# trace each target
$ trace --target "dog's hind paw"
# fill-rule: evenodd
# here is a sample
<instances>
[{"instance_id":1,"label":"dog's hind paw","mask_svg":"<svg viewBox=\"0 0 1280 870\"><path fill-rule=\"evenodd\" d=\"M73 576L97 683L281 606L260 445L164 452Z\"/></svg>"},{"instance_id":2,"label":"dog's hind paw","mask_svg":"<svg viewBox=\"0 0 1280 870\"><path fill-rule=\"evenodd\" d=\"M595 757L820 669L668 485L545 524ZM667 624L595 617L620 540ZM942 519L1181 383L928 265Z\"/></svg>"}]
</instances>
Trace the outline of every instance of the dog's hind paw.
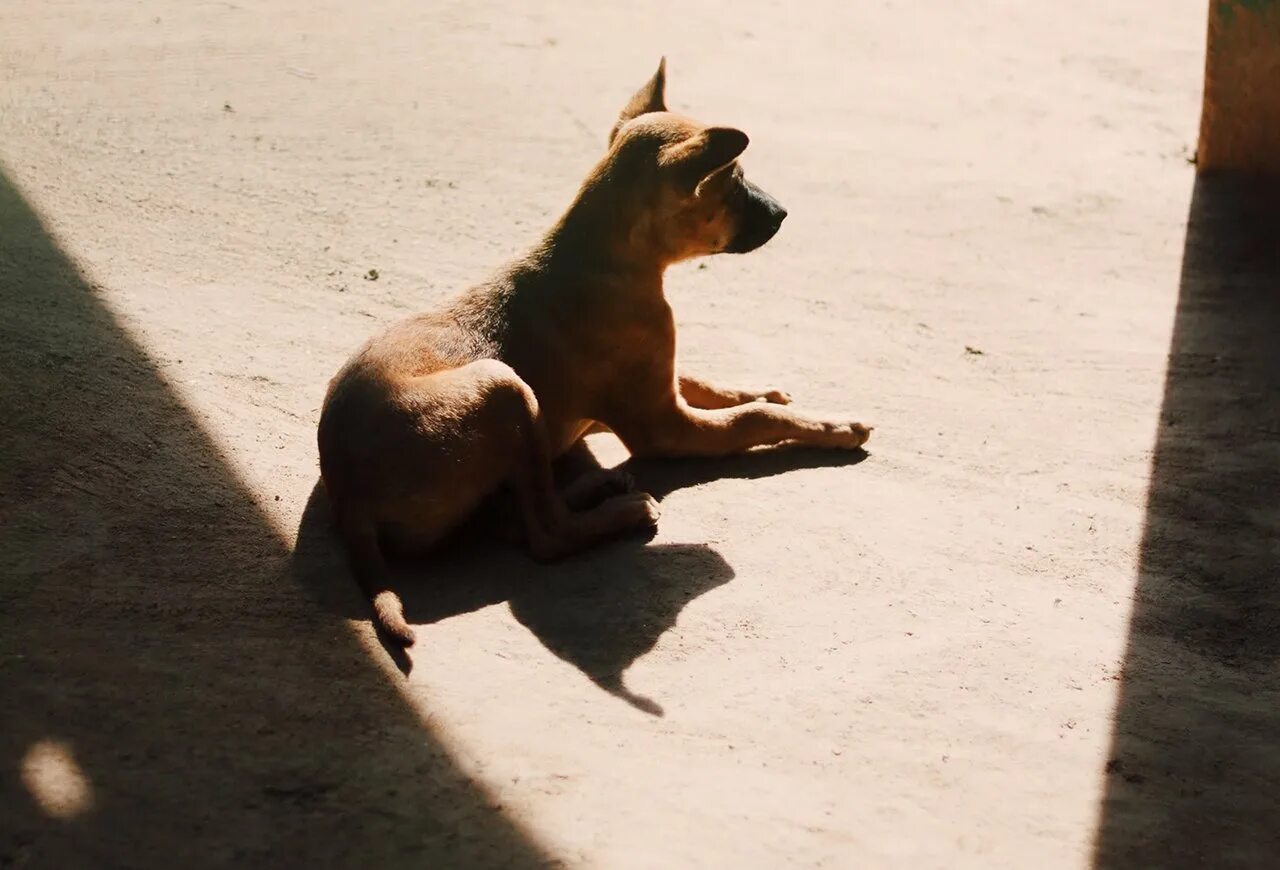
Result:
<instances>
[{"instance_id":1,"label":"dog's hind paw","mask_svg":"<svg viewBox=\"0 0 1280 870\"><path fill-rule=\"evenodd\" d=\"M565 489L563 494L566 504L573 510L585 510L597 505L606 499L635 491L635 479L627 472L617 469L599 469L587 472L577 478Z\"/></svg>"},{"instance_id":2,"label":"dog's hind paw","mask_svg":"<svg viewBox=\"0 0 1280 870\"><path fill-rule=\"evenodd\" d=\"M657 501L647 492L632 492L627 494L614 497L607 503L612 509L617 511L622 523L628 527L641 528L656 528L660 515L660 509Z\"/></svg>"}]
</instances>

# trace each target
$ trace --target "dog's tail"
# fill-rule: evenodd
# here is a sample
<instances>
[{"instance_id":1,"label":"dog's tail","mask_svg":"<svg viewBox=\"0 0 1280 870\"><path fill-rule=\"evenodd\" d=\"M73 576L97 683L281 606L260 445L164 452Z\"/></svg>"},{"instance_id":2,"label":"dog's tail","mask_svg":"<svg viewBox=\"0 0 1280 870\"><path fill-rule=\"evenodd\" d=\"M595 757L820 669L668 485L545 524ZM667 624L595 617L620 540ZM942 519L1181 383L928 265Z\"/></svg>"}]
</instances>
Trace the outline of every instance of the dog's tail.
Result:
<instances>
[{"instance_id":1,"label":"dog's tail","mask_svg":"<svg viewBox=\"0 0 1280 870\"><path fill-rule=\"evenodd\" d=\"M375 627L386 636L405 646L412 646L415 641L415 633L406 621L401 600L390 587L387 567L378 538L376 524L367 518L353 516L349 512L342 520L340 525L348 547L353 573L371 600Z\"/></svg>"}]
</instances>

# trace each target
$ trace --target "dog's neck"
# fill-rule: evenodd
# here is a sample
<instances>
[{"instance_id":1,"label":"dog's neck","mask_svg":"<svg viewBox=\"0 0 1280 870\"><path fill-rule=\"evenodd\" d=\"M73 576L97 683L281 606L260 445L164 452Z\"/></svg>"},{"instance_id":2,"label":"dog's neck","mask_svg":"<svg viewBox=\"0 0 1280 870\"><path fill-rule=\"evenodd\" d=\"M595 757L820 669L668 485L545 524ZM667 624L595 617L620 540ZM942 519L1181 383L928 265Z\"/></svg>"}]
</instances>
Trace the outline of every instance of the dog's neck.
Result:
<instances>
[{"instance_id":1,"label":"dog's neck","mask_svg":"<svg viewBox=\"0 0 1280 870\"><path fill-rule=\"evenodd\" d=\"M626 278L625 286L662 293L664 272L676 260L662 249L646 209L633 207L620 197L605 172L598 171L589 178L562 217L548 232L535 250L535 255L547 269L594 273L603 277L614 275Z\"/></svg>"}]
</instances>

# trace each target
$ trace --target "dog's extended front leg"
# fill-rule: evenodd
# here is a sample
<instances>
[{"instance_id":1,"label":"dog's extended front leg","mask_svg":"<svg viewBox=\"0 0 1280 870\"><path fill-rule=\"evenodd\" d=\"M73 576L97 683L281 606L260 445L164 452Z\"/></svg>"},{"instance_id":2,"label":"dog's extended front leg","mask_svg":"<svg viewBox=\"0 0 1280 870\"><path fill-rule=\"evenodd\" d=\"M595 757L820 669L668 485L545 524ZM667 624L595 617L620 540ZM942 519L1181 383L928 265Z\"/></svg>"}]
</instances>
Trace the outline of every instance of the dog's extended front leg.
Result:
<instances>
[{"instance_id":1,"label":"dog's extended front leg","mask_svg":"<svg viewBox=\"0 0 1280 870\"><path fill-rule=\"evenodd\" d=\"M692 408L714 410L728 408L754 402L763 402L782 405L790 404L791 398L787 393L776 390L763 391L741 390L717 387L691 376L681 375L679 379L679 390L681 398Z\"/></svg>"},{"instance_id":2,"label":"dog's extended front leg","mask_svg":"<svg viewBox=\"0 0 1280 870\"><path fill-rule=\"evenodd\" d=\"M718 410L697 409L678 402L647 419L614 428L630 451L636 456L715 456L742 452L757 446L794 442L812 446L841 449L860 448L870 436L871 428L857 422L832 422L811 417L782 406L764 403L754 403Z\"/></svg>"}]
</instances>

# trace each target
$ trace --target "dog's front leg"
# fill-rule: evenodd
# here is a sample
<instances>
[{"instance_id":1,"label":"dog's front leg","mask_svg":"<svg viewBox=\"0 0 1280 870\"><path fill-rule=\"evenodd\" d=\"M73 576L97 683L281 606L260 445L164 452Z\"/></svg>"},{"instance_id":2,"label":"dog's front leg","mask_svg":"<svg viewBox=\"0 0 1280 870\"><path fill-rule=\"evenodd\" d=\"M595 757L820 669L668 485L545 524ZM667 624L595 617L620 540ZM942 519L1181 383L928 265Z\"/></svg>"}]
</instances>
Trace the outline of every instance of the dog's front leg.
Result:
<instances>
[{"instance_id":1,"label":"dog's front leg","mask_svg":"<svg viewBox=\"0 0 1280 870\"><path fill-rule=\"evenodd\" d=\"M790 442L825 448L854 449L861 447L870 436L871 428L857 422L837 422L818 419L779 405L755 402L724 409L711 410L692 408L680 400L642 418L623 421L613 428L634 456L711 456L738 453L759 446Z\"/></svg>"},{"instance_id":2,"label":"dog's front leg","mask_svg":"<svg viewBox=\"0 0 1280 870\"><path fill-rule=\"evenodd\" d=\"M728 408L754 402L763 402L782 405L790 404L791 400L790 396L784 392L776 390L762 391L732 389L713 386L702 380L691 376L681 375L679 379L679 390L681 398L692 408L712 410Z\"/></svg>"}]
</instances>

